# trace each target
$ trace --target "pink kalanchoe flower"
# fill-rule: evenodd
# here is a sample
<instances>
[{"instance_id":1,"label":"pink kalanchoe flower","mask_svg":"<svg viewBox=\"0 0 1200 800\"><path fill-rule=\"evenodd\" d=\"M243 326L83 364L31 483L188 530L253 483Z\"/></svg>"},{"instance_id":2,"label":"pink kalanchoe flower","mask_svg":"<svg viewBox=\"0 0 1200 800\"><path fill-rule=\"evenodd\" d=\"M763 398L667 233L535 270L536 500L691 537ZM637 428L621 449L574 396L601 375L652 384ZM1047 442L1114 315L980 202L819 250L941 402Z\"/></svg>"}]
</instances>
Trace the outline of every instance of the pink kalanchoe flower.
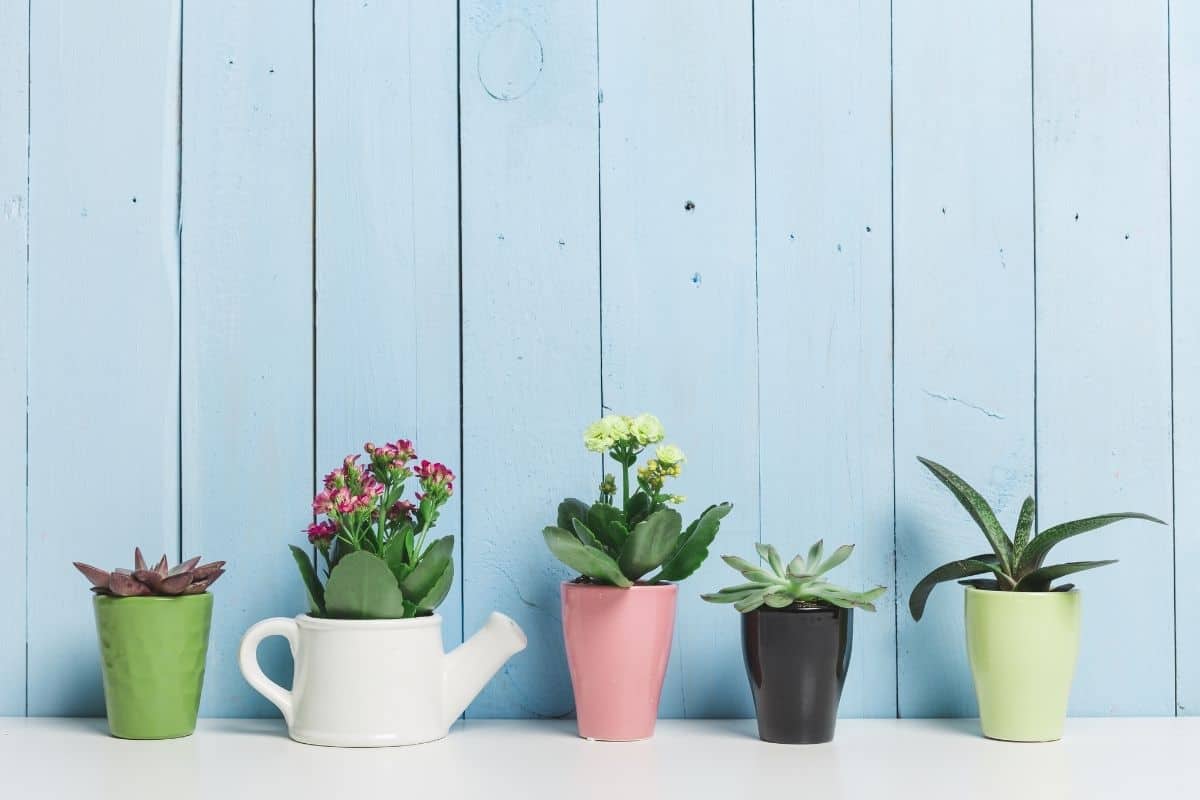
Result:
<instances>
[{"instance_id":1,"label":"pink kalanchoe flower","mask_svg":"<svg viewBox=\"0 0 1200 800\"><path fill-rule=\"evenodd\" d=\"M334 507L341 513L346 514L353 513L357 508L356 498L352 496L349 490L345 488L340 488L333 493L332 500Z\"/></svg>"},{"instance_id":2,"label":"pink kalanchoe flower","mask_svg":"<svg viewBox=\"0 0 1200 800\"><path fill-rule=\"evenodd\" d=\"M343 472L339 469L338 469L327 473L324 477L324 487L329 490L335 489L344 484Z\"/></svg>"},{"instance_id":3,"label":"pink kalanchoe flower","mask_svg":"<svg viewBox=\"0 0 1200 800\"><path fill-rule=\"evenodd\" d=\"M418 477L425 492L429 493L436 488L444 491L447 496L453 493L453 482L455 477L452 471L441 463L432 463L423 459L418 466L414 468L414 474Z\"/></svg>"},{"instance_id":4,"label":"pink kalanchoe flower","mask_svg":"<svg viewBox=\"0 0 1200 800\"><path fill-rule=\"evenodd\" d=\"M308 541L313 544L328 544L337 533L336 525L332 521L324 520L324 521L313 523L306 528Z\"/></svg>"},{"instance_id":5,"label":"pink kalanchoe flower","mask_svg":"<svg viewBox=\"0 0 1200 800\"><path fill-rule=\"evenodd\" d=\"M328 490L319 492L315 495L312 506L314 514L326 514L333 508L332 493Z\"/></svg>"},{"instance_id":6,"label":"pink kalanchoe flower","mask_svg":"<svg viewBox=\"0 0 1200 800\"><path fill-rule=\"evenodd\" d=\"M393 504L388 515L394 519L410 517L417 507L412 503L406 500L400 500Z\"/></svg>"}]
</instances>

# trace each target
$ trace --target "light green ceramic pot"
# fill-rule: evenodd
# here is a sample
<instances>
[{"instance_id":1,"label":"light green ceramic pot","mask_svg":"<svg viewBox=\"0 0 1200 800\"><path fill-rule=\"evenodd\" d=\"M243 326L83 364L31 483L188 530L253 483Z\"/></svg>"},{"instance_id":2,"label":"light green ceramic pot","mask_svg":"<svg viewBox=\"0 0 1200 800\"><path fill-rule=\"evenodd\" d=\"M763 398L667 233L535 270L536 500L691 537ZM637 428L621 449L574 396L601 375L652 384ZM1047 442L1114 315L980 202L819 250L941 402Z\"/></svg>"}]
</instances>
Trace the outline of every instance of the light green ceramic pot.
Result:
<instances>
[{"instance_id":1,"label":"light green ceramic pot","mask_svg":"<svg viewBox=\"0 0 1200 800\"><path fill-rule=\"evenodd\" d=\"M983 734L992 739L1027 742L1051 741L1061 739L1078 650L1080 626L1080 596L1078 592L1012 592L983 590L966 587L965 604L967 651L977 695Z\"/></svg>"},{"instance_id":2,"label":"light green ceramic pot","mask_svg":"<svg viewBox=\"0 0 1200 800\"><path fill-rule=\"evenodd\" d=\"M175 597L125 597L95 596L94 606L101 656L103 684L110 732L116 737L130 739L165 739L190 735L195 728L204 675L212 611L212 594L206 593Z\"/></svg>"}]
</instances>

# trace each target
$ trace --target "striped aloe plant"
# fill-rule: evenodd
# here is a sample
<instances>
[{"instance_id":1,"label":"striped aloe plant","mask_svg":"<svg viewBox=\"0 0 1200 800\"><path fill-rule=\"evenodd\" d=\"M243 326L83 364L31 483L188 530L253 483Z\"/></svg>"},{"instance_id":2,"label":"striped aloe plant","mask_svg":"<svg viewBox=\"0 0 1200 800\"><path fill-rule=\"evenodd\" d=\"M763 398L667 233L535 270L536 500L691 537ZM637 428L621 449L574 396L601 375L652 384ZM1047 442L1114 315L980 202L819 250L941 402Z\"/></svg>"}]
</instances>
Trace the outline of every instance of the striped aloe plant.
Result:
<instances>
[{"instance_id":1,"label":"striped aloe plant","mask_svg":"<svg viewBox=\"0 0 1200 800\"><path fill-rule=\"evenodd\" d=\"M919 461L950 490L983 532L992 551L947 563L933 570L918 582L910 596L910 612L916 621L922 617L929 594L938 583L955 580L961 584L983 589L1025 592L1070 591L1074 584L1051 585L1053 581L1071 574L1115 563L1115 559L1111 560L1068 562L1046 566L1044 562L1050 550L1063 540L1127 519L1137 519L1166 524L1161 520L1145 514L1132 512L1112 513L1065 522L1034 534L1035 500L1027 496L1020 510L1014 535L1010 538L999 523L993 510L978 492L952 471L933 461L918 457ZM974 578L989 573L992 578Z\"/></svg>"}]
</instances>

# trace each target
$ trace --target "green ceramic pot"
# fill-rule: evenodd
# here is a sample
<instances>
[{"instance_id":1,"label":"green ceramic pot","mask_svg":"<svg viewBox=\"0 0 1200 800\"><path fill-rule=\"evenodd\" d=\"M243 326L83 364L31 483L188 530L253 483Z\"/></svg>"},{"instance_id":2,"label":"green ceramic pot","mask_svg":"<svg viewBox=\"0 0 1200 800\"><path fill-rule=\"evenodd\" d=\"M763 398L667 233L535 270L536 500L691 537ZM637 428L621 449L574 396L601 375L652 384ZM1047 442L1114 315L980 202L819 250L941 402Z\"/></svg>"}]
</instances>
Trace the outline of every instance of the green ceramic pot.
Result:
<instances>
[{"instance_id":1,"label":"green ceramic pot","mask_svg":"<svg viewBox=\"0 0 1200 800\"><path fill-rule=\"evenodd\" d=\"M212 611L212 594L206 593L175 597L125 597L95 596L94 606L101 656L103 682L109 728L113 736L129 739L165 739L190 735L195 728L204 675Z\"/></svg>"},{"instance_id":2,"label":"green ceramic pot","mask_svg":"<svg viewBox=\"0 0 1200 800\"><path fill-rule=\"evenodd\" d=\"M1027 742L1051 741L1061 739L1078 650L1080 627L1080 596L1078 592L1009 592L966 588L965 603L967 649L977 695L983 734L992 739Z\"/></svg>"}]
</instances>

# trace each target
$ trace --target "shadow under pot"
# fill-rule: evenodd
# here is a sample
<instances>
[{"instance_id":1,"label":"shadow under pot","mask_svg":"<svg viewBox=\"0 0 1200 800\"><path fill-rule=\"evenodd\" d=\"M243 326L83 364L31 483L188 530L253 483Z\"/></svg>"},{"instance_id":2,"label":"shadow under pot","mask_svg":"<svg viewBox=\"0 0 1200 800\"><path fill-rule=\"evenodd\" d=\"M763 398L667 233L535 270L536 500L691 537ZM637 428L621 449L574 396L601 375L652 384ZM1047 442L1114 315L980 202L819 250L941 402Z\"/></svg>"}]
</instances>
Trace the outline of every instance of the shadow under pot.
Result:
<instances>
[{"instance_id":1,"label":"shadow under pot","mask_svg":"<svg viewBox=\"0 0 1200 800\"><path fill-rule=\"evenodd\" d=\"M562 583L562 619L568 664L574 693L579 736L587 739L607 741L635 741L653 736L665 673L669 657L675 616L677 588L674 584L641 585L625 588L603 585L568 582Z\"/></svg>"},{"instance_id":2,"label":"shadow under pot","mask_svg":"<svg viewBox=\"0 0 1200 800\"><path fill-rule=\"evenodd\" d=\"M850 660L853 622L852 610L827 606L794 605L781 609L764 607L742 614L742 638L745 663L754 700L760 739L769 742L791 744L812 744L829 742L833 740L839 704Z\"/></svg>"}]
</instances>

